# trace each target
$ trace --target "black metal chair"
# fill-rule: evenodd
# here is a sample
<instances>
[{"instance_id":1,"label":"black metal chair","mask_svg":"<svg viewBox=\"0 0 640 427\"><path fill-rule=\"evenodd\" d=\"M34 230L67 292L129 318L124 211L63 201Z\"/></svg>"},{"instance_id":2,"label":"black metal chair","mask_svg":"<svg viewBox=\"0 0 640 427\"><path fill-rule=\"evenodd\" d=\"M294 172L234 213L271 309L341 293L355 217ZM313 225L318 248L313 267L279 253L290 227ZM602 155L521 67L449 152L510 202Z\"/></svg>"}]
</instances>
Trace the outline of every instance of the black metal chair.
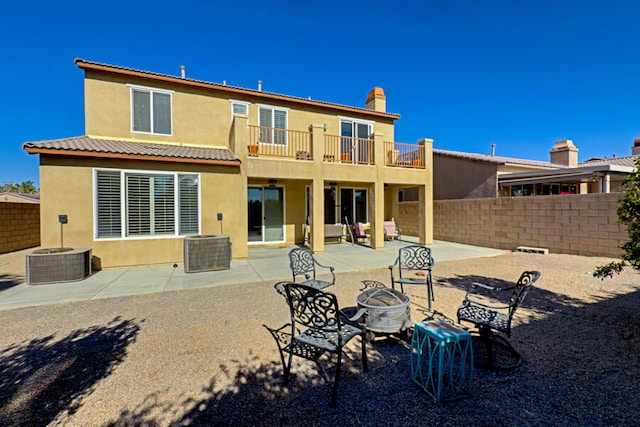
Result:
<instances>
[{"instance_id":1,"label":"black metal chair","mask_svg":"<svg viewBox=\"0 0 640 427\"><path fill-rule=\"evenodd\" d=\"M293 282L296 282L297 276L302 276L306 279L302 283L319 289L323 289L327 287L335 284L335 280L334 267L329 266L325 266L317 262L310 249L303 247L298 248L293 248L289 253L290 267L293 277ZM320 280L316 278L316 266L329 270L332 278L331 281Z\"/></svg>"},{"instance_id":2,"label":"black metal chair","mask_svg":"<svg viewBox=\"0 0 640 427\"><path fill-rule=\"evenodd\" d=\"M486 351L486 360L483 362L481 357L476 357L476 364L492 369L502 370L515 368L523 364L523 358L503 336L494 334L494 331L503 333L510 337L512 320L517 309L523 301L531 287L541 276L540 271L524 271L514 287L502 288L474 282L474 286L486 289L492 292L511 292L507 305L500 305L490 304L491 300L479 295L467 293L462 304L458 309L457 314L458 322L465 321L473 324L478 328L478 332L474 333ZM497 360L499 350L503 356L504 362Z\"/></svg>"},{"instance_id":3,"label":"black metal chair","mask_svg":"<svg viewBox=\"0 0 640 427\"><path fill-rule=\"evenodd\" d=\"M389 266L392 288L395 289L395 283L400 284L401 291L404 292L403 285L426 285L428 297L428 310L432 311L432 301L434 301L432 279L432 271L434 264L434 260L431 254L431 249L421 245L409 245L399 249L399 255L394 264ZM394 269L397 269L397 275L394 275ZM411 277L407 277L408 274L415 274Z\"/></svg>"},{"instance_id":4,"label":"black metal chair","mask_svg":"<svg viewBox=\"0 0 640 427\"><path fill-rule=\"evenodd\" d=\"M298 356L317 363L321 356L326 352L337 354L337 364L330 406L335 407L337 403L338 391L343 349L351 339L357 336L361 336L362 367L364 372L368 372L368 367L365 342L365 326L356 322L358 315L350 320L339 308L337 298L334 294L306 285L289 282L280 282L275 285L275 289L285 297L290 309L291 323L284 325L278 329L272 329L265 325L276 341L283 366L285 386L288 382L293 356Z\"/></svg>"}]
</instances>

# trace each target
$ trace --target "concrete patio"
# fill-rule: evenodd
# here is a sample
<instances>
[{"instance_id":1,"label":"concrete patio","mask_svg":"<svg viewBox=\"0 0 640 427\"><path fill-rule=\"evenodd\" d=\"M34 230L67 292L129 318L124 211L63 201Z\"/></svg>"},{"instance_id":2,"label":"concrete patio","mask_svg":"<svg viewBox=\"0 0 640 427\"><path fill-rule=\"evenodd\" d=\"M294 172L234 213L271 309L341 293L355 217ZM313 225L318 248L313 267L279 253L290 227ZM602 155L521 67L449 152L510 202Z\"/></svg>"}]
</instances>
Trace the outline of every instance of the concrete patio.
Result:
<instances>
[{"instance_id":1,"label":"concrete patio","mask_svg":"<svg viewBox=\"0 0 640 427\"><path fill-rule=\"evenodd\" d=\"M0 310L42 305L134 295L236 284L292 279L287 255L292 246L283 246L276 247L254 246L249 248L249 258L242 260L232 260L231 269L197 273L185 273L182 264L124 268L106 269L99 271L82 281L29 286L25 283L23 270L21 280L11 279L22 283L12 286L5 285L0 293ZM346 243L326 244L324 253L319 254L315 257L321 264L334 266L337 273L376 269L387 267L394 262L400 247L415 243L417 239L409 237L401 241L387 241L383 249L373 250L368 247ZM431 247L436 264L441 261L501 255L506 251L440 241L435 241ZM7 255L0 255L0 281L6 273L3 266L2 257Z\"/></svg>"}]
</instances>

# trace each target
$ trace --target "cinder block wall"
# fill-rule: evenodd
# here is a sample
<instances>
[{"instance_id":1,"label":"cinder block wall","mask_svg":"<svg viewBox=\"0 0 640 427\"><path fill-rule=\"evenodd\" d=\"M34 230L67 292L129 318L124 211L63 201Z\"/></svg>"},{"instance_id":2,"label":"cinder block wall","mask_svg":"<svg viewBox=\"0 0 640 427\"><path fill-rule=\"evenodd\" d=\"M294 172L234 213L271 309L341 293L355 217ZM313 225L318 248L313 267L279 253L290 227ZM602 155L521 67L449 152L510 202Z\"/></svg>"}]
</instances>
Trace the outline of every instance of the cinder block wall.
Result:
<instances>
[{"instance_id":1,"label":"cinder block wall","mask_svg":"<svg viewBox=\"0 0 640 427\"><path fill-rule=\"evenodd\" d=\"M2 202L0 205L0 253L5 253L33 247L40 245L40 204L16 203Z\"/></svg>"},{"instance_id":2,"label":"cinder block wall","mask_svg":"<svg viewBox=\"0 0 640 427\"><path fill-rule=\"evenodd\" d=\"M621 192L608 194L590 194L566 196L515 197L490 199L469 199L434 201L434 239L502 249L513 250L520 246L547 248L550 252L591 256L605 256L619 258L621 254L620 245L628 239L625 226L618 223L617 210L619 200L624 196Z\"/></svg>"},{"instance_id":3,"label":"cinder block wall","mask_svg":"<svg viewBox=\"0 0 640 427\"><path fill-rule=\"evenodd\" d=\"M419 236L418 221L415 219L419 218L420 211L419 210L419 202L415 201L408 202L399 202L398 218L395 218L396 224L404 235Z\"/></svg>"}]
</instances>

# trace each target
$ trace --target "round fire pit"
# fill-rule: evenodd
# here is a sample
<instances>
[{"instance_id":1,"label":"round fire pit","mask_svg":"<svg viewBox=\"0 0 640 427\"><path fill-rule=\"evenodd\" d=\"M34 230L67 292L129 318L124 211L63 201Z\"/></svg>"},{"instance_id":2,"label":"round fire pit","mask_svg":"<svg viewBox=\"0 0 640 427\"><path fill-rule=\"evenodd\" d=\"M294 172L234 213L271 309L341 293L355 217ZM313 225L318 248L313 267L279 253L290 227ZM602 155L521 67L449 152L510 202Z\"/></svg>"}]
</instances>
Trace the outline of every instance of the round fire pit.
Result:
<instances>
[{"instance_id":1,"label":"round fire pit","mask_svg":"<svg viewBox=\"0 0 640 427\"><path fill-rule=\"evenodd\" d=\"M356 300L359 307L367 310L365 321L366 329L372 332L383 333L394 333L401 332L410 327L412 323L411 319L410 306L411 301L409 296L394 289L386 288L380 288L376 289L370 289L360 294Z\"/></svg>"}]
</instances>

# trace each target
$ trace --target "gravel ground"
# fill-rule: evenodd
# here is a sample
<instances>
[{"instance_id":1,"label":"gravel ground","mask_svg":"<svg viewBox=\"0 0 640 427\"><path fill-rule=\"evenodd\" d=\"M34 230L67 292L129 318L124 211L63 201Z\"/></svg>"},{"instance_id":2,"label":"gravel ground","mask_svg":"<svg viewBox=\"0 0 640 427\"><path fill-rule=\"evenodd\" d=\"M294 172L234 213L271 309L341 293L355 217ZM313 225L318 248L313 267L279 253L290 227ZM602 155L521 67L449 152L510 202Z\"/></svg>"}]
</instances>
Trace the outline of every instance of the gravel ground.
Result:
<instances>
[{"instance_id":1,"label":"gravel ground","mask_svg":"<svg viewBox=\"0 0 640 427\"><path fill-rule=\"evenodd\" d=\"M319 371L313 363L295 360L289 387L282 386L282 369L274 341L262 325L279 327L288 321L288 310L282 297L275 293L272 283L257 283L0 311L0 425L130 426L287 425L439 425L444 426L479 425L569 425L592 426L636 425L640 407L638 380L640 376L640 276L631 271L604 282L590 276L595 266L611 260L573 256L512 253L495 257L436 263L435 271L435 309L452 319L471 281L514 282L524 270L541 270L542 276L517 314L511 342L525 358L524 366L508 372L475 371L472 397L438 404L410 380L409 343L395 337L378 337L366 347L371 371L362 374L358 340L351 341L344 361L337 409L328 408L334 369L329 360L322 360ZM387 269L338 274L333 289L343 306L352 306L365 278L389 284ZM420 309L426 307L425 288L414 286L405 289L411 297L413 321L425 318ZM3 272L11 271L5 256Z\"/></svg>"}]
</instances>

